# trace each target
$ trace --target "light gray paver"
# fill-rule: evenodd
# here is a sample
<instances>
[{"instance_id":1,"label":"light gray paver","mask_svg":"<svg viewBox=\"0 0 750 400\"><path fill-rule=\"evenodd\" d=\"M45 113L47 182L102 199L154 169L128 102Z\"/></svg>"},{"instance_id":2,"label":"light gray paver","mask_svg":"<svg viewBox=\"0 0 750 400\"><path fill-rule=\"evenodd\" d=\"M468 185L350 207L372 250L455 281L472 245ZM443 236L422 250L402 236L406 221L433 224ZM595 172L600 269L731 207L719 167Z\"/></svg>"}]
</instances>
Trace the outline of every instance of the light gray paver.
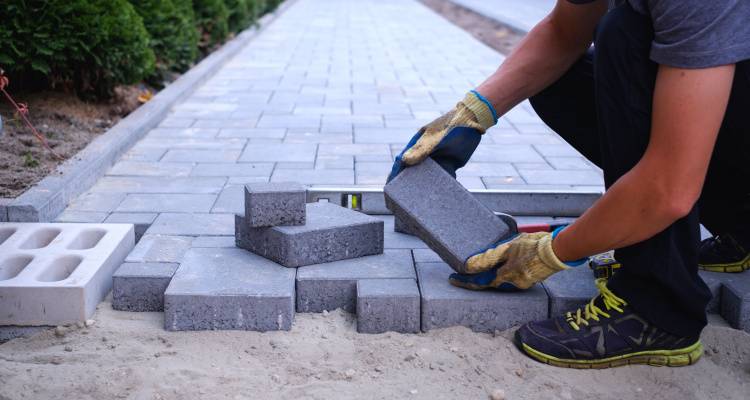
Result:
<instances>
[{"instance_id":1,"label":"light gray paver","mask_svg":"<svg viewBox=\"0 0 750 400\"><path fill-rule=\"evenodd\" d=\"M306 212L306 188L300 184L289 182L280 182L278 183L255 183L246 185L244 193L244 208L245 222L252 228L262 227L296 225L304 225Z\"/></svg>"},{"instance_id":2,"label":"light gray paver","mask_svg":"<svg viewBox=\"0 0 750 400\"><path fill-rule=\"evenodd\" d=\"M104 221L106 223L128 223L134 225L134 230L136 243L138 243L146 231L157 217L157 213L120 213L116 212L109 215Z\"/></svg>"},{"instance_id":3,"label":"light gray paver","mask_svg":"<svg viewBox=\"0 0 750 400\"><path fill-rule=\"evenodd\" d=\"M226 178L212 177L163 178L155 177L111 177L107 176L100 179L97 183L91 190L92 192L145 193L217 193L223 188Z\"/></svg>"},{"instance_id":4,"label":"light gray paver","mask_svg":"<svg viewBox=\"0 0 750 400\"><path fill-rule=\"evenodd\" d=\"M544 281L543 285L546 290L549 297L549 317L553 318L558 317L569 311L574 311L588 303L592 298L599 293L595 285L595 278L592 270L585 264L578 267L563 271L553 275Z\"/></svg>"},{"instance_id":5,"label":"light gray paver","mask_svg":"<svg viewBox=\"0 0 750 400\"><path fill-rule=\"evenodd\" d=\"M335 205L327 203L312 203L306 205L306 224L297 226L278 226L266 228L253 228L248 226L243 215L236 215L235 224L237 246L254 252L288 267L295 267L383 253L383 222L373 217Z\"/></svg>"},{"instance_id":6,"label":"light gray paver","mask_svg":"<svg viewBox=\"0 0 750 400\"><path fill-rule=\"evenodd\" d=\"M151 234L176 235L198 236L203 235L230 235L234 232L233 223L233 216L230 214L209 214L187 213L162 213L157 218L147 232Z\"/></svg>"},{"instance_id":7,"label":"light gray paver","mask_svg":"<svg viewBox=\"0 0 750 400\"><path fill-rule=\"evenodd\" d=\"M525 291L506 293L495 291L474 291L452 286L448 280L450 274L454 272L446 263L417 263L418 280L422 299L422 331L455 326L465 326L475 331L484 332L492 332L509 328L526 322L546 319L548 315L548 297L541 285L537 285Z\"/></svg>"},{"instance_id":8,"label":"light gray paver","mask_svg":"<svg viewBox=\"0 0 750 400\"><path fill-rule=\"evenodd\" d=\"M115 211L120 212L179 212L190 213L194 212L199 213L201 212L206 213L210 211L217 197L215 194L128 194L126 198L119 204Z\"/></svg>"},{"instance_id":9,"label":"light gray paver","mask_svg":"<svg viewBox=\"0 0 750 400\"><path fill-rule=\"evenodd\" d=\"M190 249L164 294L164 306L165 328L169 330L224 330L229 329L262 331L290 330L294 315L295 283L295 270L284 268L263 258L240 249L212 248Z\"/></svg>"},{"instance_id":10,"label":"light gray paver","mask_svg":"<svg viewBox=\"0 0 750 400\"><path fill-rule=\"evenodd\" d=\"M409 250L397 249L388 249L382 254L301 267L297 271L297 312L319 312L341 308L349 312L355 312L357 296L356 289L357 281L361 279L416 279L415 271Z\"/></svg>"},{"instance_id":11,"label":"light gray paver","mask_svg":"<svg viewBox=\"0 0 750 400\"><path fill-rule=\"evenodd\" d=\"M269 177L273 169L273 163L239 163L235 164L227 163L200 163L193 168L191 176L211 176L216 177L220 176L227 177Z\"/></svg>"},{"instance_id":12,"label":"light gray paver","mask_svg":"<svg viewBox=\"0 0 750 400\"><path fill-rule=\"evenodd\" d=\"M167 152L162 159L165 162L200 162L223 163L235 163L240 155L240 150L219 150L197 149L172 149Z\"/></svg>"},{"instance_id":13,"label":"light gray paver","mask_svg":"<svg viewBox=\"0 0 750 400\"><path fill-rule=\"evenodd\" d=\"M415 233L458 272L465 272L465 262L471 255L511 234L509 227L446 172L435 162L429 158L419 165L405 169L385 187L386 204L390 210L408 226L408 231Z\"/></svg>"},{"instance_id":14,"label":"light gray paver","mask_svg":"<svg viewBox=\"0 0 750 400\"><path fill-rule=\"evenodd\" d=\"M316 144L305 144L286 143L282 144L249 144L239 159L240 162L314 162L317 149Z\"/></svg>"},{"instance_id":15,"label":"light gray paver","mask_svg":"<svg viewBox=\"0 0 750 400\"><path fill-rule=\"evenodd\" d=\"M744 272L724 279L722 283L721 300L720 308L722 317L727 320L732 327L744 330L750 333L750 274Z\"/></svg>"},{"instance_id":16,"label":"light gray paver","mask_svg":"<svg viewBox=\"0 0 750 400\"><path fill-rule=\"evenodd\" d=\"M68 210L99 212L111 212L120 204L125 197L125 194L119 193L85 192L68 205Z\"/></svg>"},{"instance_id":17,"label":"light gray paver","mask_svg":"<svg viewBox=\"0 0 750 400\"><path fill-rule=\"evenodd\" d=\"M193 166L191 164L168 162L140 161L120 161L113 166L106 174L110 176L163 176L182 177L190 175Z\"/></svg>"},{"instance_id":18,"label":"light gray paver","mask_svg":"<svg viewBox=\"0 0 750 400\"><path fill-rule=\"evenodd\" d=\"M382 333L390 331L405 333L418 333L420 329L420 294L416 281L412 279L362 279L357 282L357 297L356 301L357 329L359 333Z\"/></svg>"},{"instance_id":19,"label":"light gray paver","mask_svg":"<svg viewBox=\"0 0 750 400\"><path fill-rule=\"evenodd\" d=\"M124 262L135 263L149 263L153 262L160 263L179 263L191 246L193 238L188 236L176 236L152 234L145 234L126 258Z\"/></svg>"},{"instance_id":20,"label":"light gray paver","mask_svg":"<svg viewBox=\"0 0 750 400\"><path fill-rule=\"evenodd\" d=\"M164 293L167 287L179 265L175 263L123 263L113 275L112 308L116 310L137 312L158 311L164 311Z\"/></svg>"}]
</instances>

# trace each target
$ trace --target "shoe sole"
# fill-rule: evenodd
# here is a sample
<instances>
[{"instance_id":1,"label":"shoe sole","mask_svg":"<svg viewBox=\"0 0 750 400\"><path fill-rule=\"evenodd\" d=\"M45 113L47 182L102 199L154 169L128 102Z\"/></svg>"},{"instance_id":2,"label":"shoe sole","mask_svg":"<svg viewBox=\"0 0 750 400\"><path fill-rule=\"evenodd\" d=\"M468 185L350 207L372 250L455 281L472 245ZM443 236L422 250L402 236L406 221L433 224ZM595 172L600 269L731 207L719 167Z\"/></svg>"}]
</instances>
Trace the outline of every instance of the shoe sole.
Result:
<instances>
[{"instance_id":1,"label":"shoe sole","mask_svg":"<svg viewBox=\"0 0 750 400\"><path fill-rule=\"evenodd\" d=\"M524 343L521 344L521 348L526 354L539 361L547 364L559 367L579 369L602 369L629 365L642 364L654 366L661 366L678 367L691 365L696 363L700 358L703 352L703 347L700 341L698 341L692 345L685 348L674 350L664 350L644 351L596 360L582 360L564 359L558 358L548 355L536 350Z\"/></svg>"},{"instance_id":2,"label":"shoe sole","mask_svg":"<svg viewBox=\"0 0 750 400\"><path fill-rule=\"evenodd\" d=\"M706 271L712 272L735 273L739 273L750 269L750 254L748 254L745 259L738 262L733 263L721 264L699 264L699 268Z\"/></svg>"}]
</instances>

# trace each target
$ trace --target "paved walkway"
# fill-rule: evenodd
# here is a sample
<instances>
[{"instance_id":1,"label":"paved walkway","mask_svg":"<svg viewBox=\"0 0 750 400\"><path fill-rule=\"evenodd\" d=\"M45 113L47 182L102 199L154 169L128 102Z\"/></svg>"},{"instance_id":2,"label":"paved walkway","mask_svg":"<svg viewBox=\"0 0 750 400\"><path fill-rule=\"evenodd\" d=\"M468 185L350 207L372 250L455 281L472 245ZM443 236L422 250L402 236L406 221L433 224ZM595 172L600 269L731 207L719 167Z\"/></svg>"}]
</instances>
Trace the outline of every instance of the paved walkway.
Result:
<instances>
[{"instance_id":1,"label":"paved walkway","mask_svg":"<svg viewBox=\"0 0 750 400\"><path fill-rule=\"evenodd\" d=\"M557 0L449 0L455 3L459 4L483 15L510 26L521 31L528 32L552 10Z\"/></svg>"},{"instance_id":2,"label":"paved walkway","mask_svg":"<svg viewBox=\"0 0 750 400\"><path fill-rule=\"evenodd\" d=\"M452 108L465 92L478 84L500 64L503 57L414 0L299 0L182 104L175 107L169 117L137 143L97 184L70 205L61 220L125 222L153 220L160 213L173 213L161 219L189 218L179 213L193 213L192 222L209 213L226 215L226 225L231 226L231 213L240 209L242 183L261 181L295 181L314 186L382 186L394 156L420 126ZM459 180L470 189L517 188L567 189L601 187L601 174L539 121L528 104L522 104L502 118L485 136L471 163L459 173Z\"/></svg>"}]
</instances>

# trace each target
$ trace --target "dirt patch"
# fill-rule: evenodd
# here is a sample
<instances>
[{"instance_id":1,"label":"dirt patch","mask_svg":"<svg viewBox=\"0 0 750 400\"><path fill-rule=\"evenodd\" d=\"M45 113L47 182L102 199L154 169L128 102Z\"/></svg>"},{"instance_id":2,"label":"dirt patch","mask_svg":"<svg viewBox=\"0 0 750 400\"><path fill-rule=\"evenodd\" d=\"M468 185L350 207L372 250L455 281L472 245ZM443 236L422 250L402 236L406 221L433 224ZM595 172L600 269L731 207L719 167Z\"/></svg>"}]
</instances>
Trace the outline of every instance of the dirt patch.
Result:
<instances>
[{"instance_id":1,"label":"dirt patch","mask_svg":"<svg viewBox=\"0 0 750 400\"><path fill-rule=\"evenodd\" d=\"M30 338L12 340L0 346L0 399L326 399L487 399L490 393L501 389L506 399L675 399L749 399L750 395L750 334L721 326L709 326L702 334L707 353L696 365L682 368L632 366L600 371L582 371L556 368L533 361L520 353L511 342L512 330L493 335L475 333L460 327L438 330L416 335L390 333L374 335L357 334L355 317L339 310L324 314L297 314L291 331L262 333L241 331L177 332L163 331L163 313L133 313L113 311L109 302L99 304L94 326L68 329L61 332L47 331Z\"/></svg>"},{"instance_id":2,"label":"dirt patch","mask_svg":"<svg viewBox=\"0 0 750 400\"><path fill-rule=\"evenodd\" d=\"M524 36L502 24L494 20L477 13L465 7L455 4L448 0L419 0L424 4L451 22L460 27L485 44L494 49L502 54L507 55L514 49Z\"/></svg>"},{"instance_id":3,"label":"dirt patch","mask_svg":"<svg viewBox=\"0 0 750 400\"><path fill-rule=\"evenodd\" d=\"M137 98L141 90L135 86L116 88L116 97L110 101L97 103L84 102L73 94L49 91L29 94L12 92L12 87L7 89L17 102L27 103L29 107L28 118L38 131L46 137L49 145L63 160L55 158L36 138L4 97L0 98L0 115L2 115L4 135L0 137L0 198L14 198L48 175L65 159L72 157L92 140L115 124L140 105Z\"/></svg>"}]
</instances>

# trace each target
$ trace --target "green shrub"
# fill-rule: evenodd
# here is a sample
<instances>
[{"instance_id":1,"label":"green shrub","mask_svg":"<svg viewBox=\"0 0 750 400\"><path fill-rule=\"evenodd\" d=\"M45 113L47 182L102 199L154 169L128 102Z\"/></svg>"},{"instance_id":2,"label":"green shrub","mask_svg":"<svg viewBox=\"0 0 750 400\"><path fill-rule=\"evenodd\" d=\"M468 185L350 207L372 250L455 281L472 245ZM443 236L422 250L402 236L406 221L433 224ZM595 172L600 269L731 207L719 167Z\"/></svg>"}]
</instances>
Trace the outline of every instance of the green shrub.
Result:
<instances>
[{"instance_id":1,"label":"green shrub","mask_svg":"<svg viewBox=\"0 0 750 400\"><path fill-rule=\"evenodd\" d=\"M247 28L252 24L254 16L254 11L252 8L252 0L225 0L225 3L229 11L229 16L228 20L229 30L233 32L238 32Z\"/></svg>"},{"instance_id":2,"label":"green shrub","mask_svg":"<svg viewBox=\"0 0 750 400\"><path fill-rule=\"evenodd\" d=\"M198 35L195 23L195 19L191 0L129 0L143 19L145 27L151 38L150 45L156 55L157 60L155 73L150 79L161 82L168 71L176 71L181 72L188 69L197 56L197 47Z\"/></svg>"},{"instance_id":3,"label":"green shrub","mask_svg":"<svg viewBox=\"0 0 750 400\"><path fill-rule=\"evenodd\" d=\"M131 84L139 81L153 71L155 56L149 45L149 37L141 18L126 0L6 0L3 5L3 15L0 27L0 64L11 76L15 83L38 87L46 85L72 87L81 95L111 96L114 86L120 84Z\"/></svg>"},{"instance_id":4,"label":"green shrub","mask_svg":"<svg viewBox=\"0 0 750 400\"><path fill-rule=\"evenodd\" d=\"M193 0L193 6L197 24L200 35L199 46L205 53L216 44L220 43L228 36L228 22L229 12L223 0Z\"/></svg>"}]
</instances>

